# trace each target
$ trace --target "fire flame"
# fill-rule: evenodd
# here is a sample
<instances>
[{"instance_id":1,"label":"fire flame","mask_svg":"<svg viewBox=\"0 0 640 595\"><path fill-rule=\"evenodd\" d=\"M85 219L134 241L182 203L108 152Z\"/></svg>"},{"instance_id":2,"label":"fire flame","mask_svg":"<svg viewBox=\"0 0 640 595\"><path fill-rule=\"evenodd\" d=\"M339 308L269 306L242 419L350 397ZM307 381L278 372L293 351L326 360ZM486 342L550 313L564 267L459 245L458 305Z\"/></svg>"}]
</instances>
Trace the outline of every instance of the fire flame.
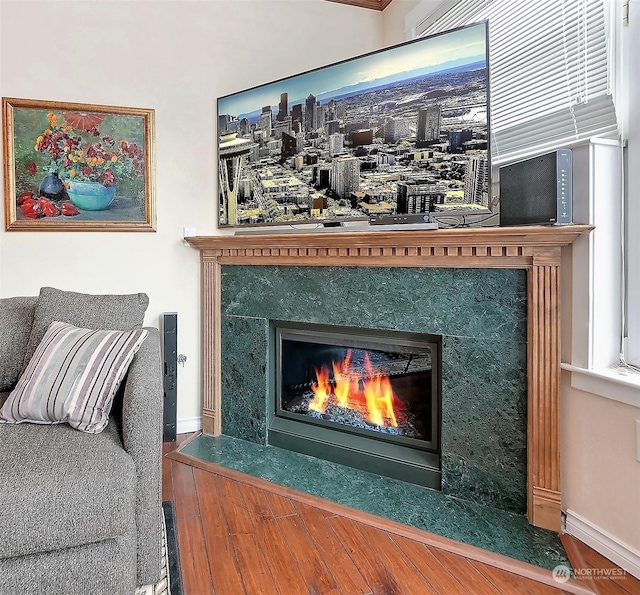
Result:
<instances>
[{"instance_id":1,"label":"fire flame","mask_svg":"<svg viewBox=\"0 0 640 595\"><path fill-rule=\"evenodd\" d=\"M398 426L398 413L394 408L394 401L399 401L393 391L389 378L373 367L367 353L365 353L364 362L365 371L364 375L354 370L351 365L352 351L350 350L341 362L332 361L333 377L331 382L329 368L324 364L320 369L314 368L317 382L312 382L311 387L315 396L309 404L310 409L324 414L330 401L342 407L358 411L368 423L379 426Z\"/></svg>"}]
</instances>

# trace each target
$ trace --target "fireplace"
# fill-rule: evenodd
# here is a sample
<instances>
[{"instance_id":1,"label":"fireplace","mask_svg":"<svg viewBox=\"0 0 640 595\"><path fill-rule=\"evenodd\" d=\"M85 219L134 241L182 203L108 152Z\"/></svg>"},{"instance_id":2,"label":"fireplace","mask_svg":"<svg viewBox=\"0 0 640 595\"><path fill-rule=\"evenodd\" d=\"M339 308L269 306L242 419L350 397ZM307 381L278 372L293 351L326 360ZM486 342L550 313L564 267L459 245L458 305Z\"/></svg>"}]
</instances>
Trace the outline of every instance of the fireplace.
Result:
<instances>
[{"instance_id":1,"label":"fireplace","mask_svg":"<svg viewBox=\"0 0 640 595\"><path fill-rule=\"evenodd\" d=\"M189 243L200 250L202 267L203 383L203 430L212 435L226 434L264 444L267 426L265 395L269 397L272 378L265 378L269 320L293 320L355 326L354 313L371 328L383 321L401 331L441 333L444 377L442 384L441 432L442 490L450 495L518 512L524 499L530 523L556 531L560 529L559 409L560 377L559 313L561 249L577 240L584 242L591 225L541 227L456 229L432 231L313 233L272 234L189 238ZM348 285L334 280L352 270ZM472 336L460 332L461 323L474 331ZM308 275L310 268L320 271L320 275ZM512 338L525 335L525 343Z\"/></svg>"},{"instance_id":2,"label":"fireplace","mask_svg":"<svg viewBox=\"0 0 640 595\"><path fill-rule=\"evenodd\" d=\"M438 489L441 482L440 457L440 369L441 337L425 334L314 324L274 322L271 333L273 381L267 436L270 444Z\"/></svg>"}]
</instances>

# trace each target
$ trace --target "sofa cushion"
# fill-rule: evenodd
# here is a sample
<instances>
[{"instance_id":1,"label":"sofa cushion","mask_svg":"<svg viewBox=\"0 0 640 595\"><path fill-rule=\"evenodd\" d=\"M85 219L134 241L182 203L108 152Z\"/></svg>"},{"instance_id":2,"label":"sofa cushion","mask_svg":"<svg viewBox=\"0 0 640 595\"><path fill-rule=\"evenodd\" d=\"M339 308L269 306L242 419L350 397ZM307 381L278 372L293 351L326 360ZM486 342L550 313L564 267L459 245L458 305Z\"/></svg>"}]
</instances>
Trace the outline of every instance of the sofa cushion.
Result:
<instances>
[{"instance_id":1,"label":"sofa cushion","mask_svg":"<svg viewBox=\"0 0 640 595\"><path fill-rule=\"evenodd\" d=\"M40 292L35 311L32 329L23 362L22 370L25 369L51 322L56 321L65 322L80 327L92 329L133 330L142 327L145 312L149 301L147 295L143 293L123 295L94 295L65 291L49 287L43 287Z\"/></svg>"},{"instance_id":2,"label":"sofa cushion","mask_svg":"<svg viewBox=\"0 0 640 595\"><path fill-rule=\"evenodd\" d=\"M0 391L10 390L16 383L23 367L24 358L31 331L37 299L36 297L15 297L0 299L0 330L2 337L0 344Z\"/></svg>"},{"instance_id":3,"label":"sofa cushion","mask_svg":"<svg viewBox=\"0 0 640 595\"><path fill-rule=\"evenodd\" d=\"M91 433L100 433L107 424L115 394L135 354L148 334L144 329L129 331L91 330L56 321L51 323L19 381L0 411L0 422L17 423L28 422L40 424L67 423L76 429Z\"/></svg>"},{"instance_id":4,"label":"sofa cushion","mask_svg":"<svg viewBox=\"0 0 640 595\"><path fill-rule=\"evenodd\" d=\"M76 431L67 425L3 424L0 429L0 523L2 538L0 542L0 558L29 554L90 543L131 533L135 524L135 490L136 478L134 462L123 449L116 426L112 423L100 434L88 434Z\"/></svg>"}]
</instances>

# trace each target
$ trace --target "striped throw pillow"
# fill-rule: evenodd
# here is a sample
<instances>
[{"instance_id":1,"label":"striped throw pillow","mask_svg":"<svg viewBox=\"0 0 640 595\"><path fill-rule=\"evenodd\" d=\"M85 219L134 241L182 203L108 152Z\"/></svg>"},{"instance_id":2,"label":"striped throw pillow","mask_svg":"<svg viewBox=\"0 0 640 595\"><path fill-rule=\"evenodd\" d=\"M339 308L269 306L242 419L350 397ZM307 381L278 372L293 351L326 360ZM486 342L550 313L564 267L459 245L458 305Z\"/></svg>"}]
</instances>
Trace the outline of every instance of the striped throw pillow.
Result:
<instances>
[{"instance_id":1,"label":"striped throw pillow","mask_svg":"<svg viewBox=\"0 0 640 595\"><path fill-rule=\"evenodd\" d=\"M66 423L79 430L89 433L99 433L106 427L115 394L135 354L148 334L144 329L128 331L90 330L55 321L51 323L17 384L0 411L0 422L50 424Z\"/></svg>"}]
</instances>

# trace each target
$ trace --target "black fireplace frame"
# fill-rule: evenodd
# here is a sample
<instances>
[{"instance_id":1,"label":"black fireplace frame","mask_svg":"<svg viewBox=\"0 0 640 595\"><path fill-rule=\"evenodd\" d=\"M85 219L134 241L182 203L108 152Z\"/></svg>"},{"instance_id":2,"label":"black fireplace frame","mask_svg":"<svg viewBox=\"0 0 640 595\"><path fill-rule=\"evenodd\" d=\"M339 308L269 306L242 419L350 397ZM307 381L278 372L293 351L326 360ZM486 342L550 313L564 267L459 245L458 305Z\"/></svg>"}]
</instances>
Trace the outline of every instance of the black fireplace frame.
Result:
<instances>
[{"instance_id":1,"label":"black fireplace frame","mask_svg":"<svg viewBox=\"0 0 640 595\"><path fill-rule=\"evenodd\" d=\"M403 332L386 329L369 329L287 321L271 320L269 324L269 343L267 417L267 442L271 445L321 458L381 475L387 476L434 489L441 489L441 356L442 350L441 337L436 335ZM412 348L428 348L432 350L433 367L431 392L432 398L431 440L429 441L365 431L317 420L310 420L308 416L283 410L280 405L280 380L276 371L280 369L282 339L295 337L328 343L339 338L342 346L349 347L379 349L383 346L393 347L400 345Z\"/></svg>"}]
</instances>

